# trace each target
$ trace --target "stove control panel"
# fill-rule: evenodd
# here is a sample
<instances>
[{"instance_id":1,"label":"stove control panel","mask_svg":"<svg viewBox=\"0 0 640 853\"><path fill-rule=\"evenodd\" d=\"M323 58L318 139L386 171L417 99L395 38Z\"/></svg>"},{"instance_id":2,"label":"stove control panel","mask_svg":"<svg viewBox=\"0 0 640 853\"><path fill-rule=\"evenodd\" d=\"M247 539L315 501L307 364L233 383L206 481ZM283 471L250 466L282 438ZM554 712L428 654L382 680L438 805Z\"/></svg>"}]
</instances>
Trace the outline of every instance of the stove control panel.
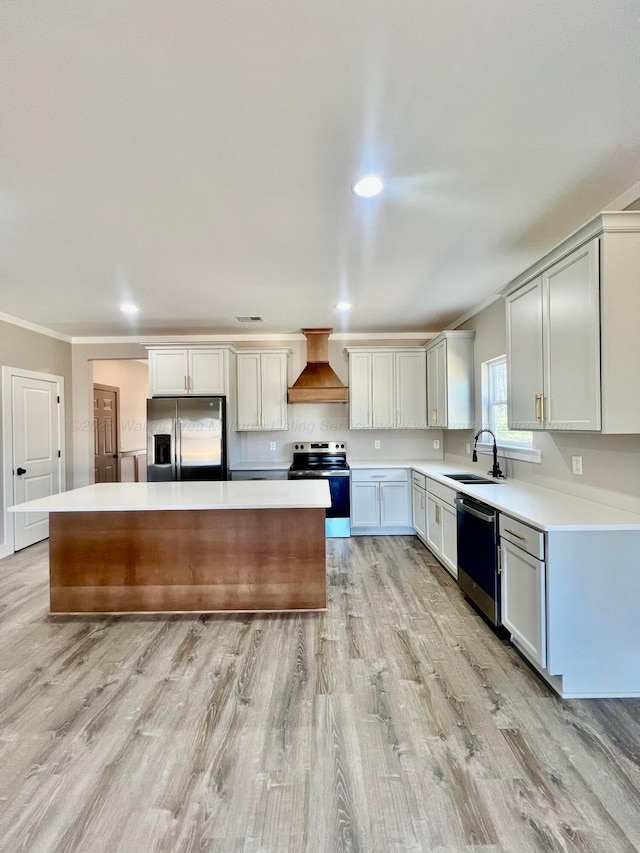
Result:
<instances>
[{"instance_id":1,"label":"stove control panel","mask_svg":"<svg viewBox=\"0 0 640 853\"><path fill-rule=\"evenodd\" d=\"M331 453L346 452L346 446L345 442L302 442L294 444L294 451L298 452L313 453Z\"/></svg>"}]
</instances>

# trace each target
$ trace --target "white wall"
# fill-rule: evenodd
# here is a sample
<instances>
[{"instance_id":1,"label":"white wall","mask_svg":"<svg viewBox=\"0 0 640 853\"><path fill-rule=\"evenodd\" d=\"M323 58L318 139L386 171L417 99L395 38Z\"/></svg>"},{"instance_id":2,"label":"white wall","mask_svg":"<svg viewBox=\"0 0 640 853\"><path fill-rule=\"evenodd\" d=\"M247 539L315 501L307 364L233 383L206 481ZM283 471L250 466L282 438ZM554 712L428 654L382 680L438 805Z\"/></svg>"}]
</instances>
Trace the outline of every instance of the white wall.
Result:
<instances>
[{"instance_id":1,"label":"white wall","mask_svg":"<svg viewBox=\"0 0 640 853\"><path fill-rule=\"evenodd\" d=\"M601 435L594 433L536 431L533 435L533 446L542 452L541 464L509 460L500 464L508 476L542 486L640 513L640 435ZM481 362L506 353L506 316L503 299L498 299L458 328L476 330L475 349L476 410L479 430L481 414L480 368ZM445 431L444 447L447 460L471 462L465 451L465 444L472 441L474 430L460 431ZM571 455L580 455L583 459L583 476L571 474ZM490 459L486 456L486 468L490 468Z\"/></svg>"},{"instance_id":2,"label":"white wall","mask_svg":"<svg viewBox=\"0 0 640 853\"><path fill-rule=\"evenodd\" d=\"M146 450L146 402L148 395L148 365L146 361L138 360L98 360L92 362L94 383L119 387L119 452Z\"/></svg>"}]
</instances>

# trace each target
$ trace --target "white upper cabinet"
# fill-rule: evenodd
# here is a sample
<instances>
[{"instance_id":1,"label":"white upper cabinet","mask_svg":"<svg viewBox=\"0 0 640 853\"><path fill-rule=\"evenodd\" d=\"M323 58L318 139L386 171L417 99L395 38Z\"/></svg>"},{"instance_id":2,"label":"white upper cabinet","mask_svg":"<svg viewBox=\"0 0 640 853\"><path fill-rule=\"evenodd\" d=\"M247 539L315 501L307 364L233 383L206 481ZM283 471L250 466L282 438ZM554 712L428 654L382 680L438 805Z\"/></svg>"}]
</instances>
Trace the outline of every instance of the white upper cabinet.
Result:
<instances>
[{"instance_id":1,"label":"white upper cabinet","mask_svg":"<svg viewBox=\"0 0 640 853\"><path fill-rule=\"evenodd\" d=\"M228 348L167 348L149 349L149 374L150 396L223 395L228 394Z\"/></svg>"},{"instance_id":2,"label":"white upper cabinet","mask_svg":"<svg viewBox=\"0 0 640 853\"><path fill-rule=\"evenodd\" d=\"M236 429L241 431L256 430L287 430L287 350L278 350L256 351L240 351L237 356L237 422Z\"/></svg>"},{"instance_id":3,"label":"white upper cabinet","mask_svg":"<svg viewBox=\"0 0 640 853\"><path fill-rule=\"evenodd\" d=\"M507 297L507 325L509 426L515 429L600 430L600 414L598 243L596 238L550 267L539 276Z\"/></svg>"},{"instance_id":4,"label":"white upper cabinet","mask_svg":"<svg viewBox=\"0 0 640 853\"><path fill-rule=\"evenodd\" d=\"M640 361L640 338L636 332L640 310L640 212L603 213L602 214L522 274L503 291L506 301L509 424L511 428L626 433L640 433L640 386L636 366Z\"/></svg>"},{"instance_id":5,"label":"white upper cabinet","mask_svg":"<svg viewBox=\"0 0 640 853\"><path fill-rule=\"evenodd\" d=\"M351 429L418 429L426 427L426 363L425 352L422 347L378 348L371 349L349 348L349 397Z\"/></svg>"},{"instance_id":6,"label":"white upper cabinet","mask_svg":"<svg viewBox=\"0 0 640 853\"><path fill-rule=\"evenodd\" d=\"M444 429L457 429L472 428L474 424L474 411L473 350L475 331L445 331L436 337L426 348L427 368L427 407L429 427Z\"/></svg>"}]
</instances>

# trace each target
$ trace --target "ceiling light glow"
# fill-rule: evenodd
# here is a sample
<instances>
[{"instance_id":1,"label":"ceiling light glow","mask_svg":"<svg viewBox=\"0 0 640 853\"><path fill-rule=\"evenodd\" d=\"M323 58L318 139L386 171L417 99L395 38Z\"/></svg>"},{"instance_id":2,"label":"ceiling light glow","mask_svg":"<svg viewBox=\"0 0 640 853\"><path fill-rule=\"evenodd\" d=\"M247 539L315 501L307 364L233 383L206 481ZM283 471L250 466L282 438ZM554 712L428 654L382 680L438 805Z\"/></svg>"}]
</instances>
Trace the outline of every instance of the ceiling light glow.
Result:
<instances>
[{"instance_id":1,"label":"ceiling light glow","mask_svg":"<svg viewBox=\"0 0 640 853\"><path fill-rule=\"evenodd\" d=\"M121 303L119 307L124 314L131 315L137 314L139 311L138 307L132 303Z\"/></svg>"},{"instance_id":2,"label":"ceiling light glow","mask_svg":"<svg viewBox=\"0 0 640 853\"><path fill-rule=\"evenodd\" d=\"M350 310L352 306L351 303L345 301L341 301L335 306L337 310L342 311L346 311Z\"/></svg>"},{"instance_id":3,"label":"ceiling light glow","mask_svg":"<svg viewBox=\"0 0 640 853\"><path fill-rule=\"evenodd\" d=\"M353 192L357 195L364 198L368 198L376 196L383 190L384 186L383 182L380 177L374 174L370 174L358 179L352 186Z\"/></svg>"}]
</instances>

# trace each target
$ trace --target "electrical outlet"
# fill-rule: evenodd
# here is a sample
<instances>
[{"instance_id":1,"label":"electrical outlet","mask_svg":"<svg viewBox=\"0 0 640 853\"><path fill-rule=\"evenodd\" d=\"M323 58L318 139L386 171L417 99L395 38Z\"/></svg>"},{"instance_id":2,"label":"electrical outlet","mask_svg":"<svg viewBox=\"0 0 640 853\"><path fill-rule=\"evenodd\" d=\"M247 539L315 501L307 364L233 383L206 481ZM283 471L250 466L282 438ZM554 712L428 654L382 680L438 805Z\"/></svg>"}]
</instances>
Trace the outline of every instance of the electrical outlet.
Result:
<instances>
[{"instance_id":1,"label":"electrical outlet","mask_svg":"<svg viewBox=\"0 0 640 853\"><path fill-rule=\"evenodd\" d=\"M433 448L437 450L438 449L440 449L440 440L435 439L434 441L433 439Z\"/></svg>"},{"instance_id":2,"label":"electrical outlet","mask_svg":"<svg viewBox=\"0 0 640 853\"><path fill-rule=\"evenodd\" d=\"M470 455L471 451L471 447L470 443L466 443L465 448L466 455Z\"/></svg>"},{"instance_id":3,"label":"electrical outlet","mask_svg":"<svg viewBox=\"0 0 640 853\"><path fill-rule=\"evenodd\" d=\"M275 451L276 449L276 443L275 441L271 441L270 444L270 451Z\"/></svg>"},{"instance_id":4,"label":"electrical outlet","mask_svg":"<svg viewBox=\"0 0 640 853\"><path fill-rule=\"evenodd\" d=\"M583 471L582 470L582 456L572 456L572 473L575 475L582 475Z\"/></svg>"},{"instance_id":5,"label":"electrical outlet","mask_svg":"<svg viewBox=\"0 0 640 853\"><path fill-rule=\"evenodd\" d=\"M380 449L381 445L381 444L380 440L374 440L374 449Z\"/></svg>"}]
</instances>

